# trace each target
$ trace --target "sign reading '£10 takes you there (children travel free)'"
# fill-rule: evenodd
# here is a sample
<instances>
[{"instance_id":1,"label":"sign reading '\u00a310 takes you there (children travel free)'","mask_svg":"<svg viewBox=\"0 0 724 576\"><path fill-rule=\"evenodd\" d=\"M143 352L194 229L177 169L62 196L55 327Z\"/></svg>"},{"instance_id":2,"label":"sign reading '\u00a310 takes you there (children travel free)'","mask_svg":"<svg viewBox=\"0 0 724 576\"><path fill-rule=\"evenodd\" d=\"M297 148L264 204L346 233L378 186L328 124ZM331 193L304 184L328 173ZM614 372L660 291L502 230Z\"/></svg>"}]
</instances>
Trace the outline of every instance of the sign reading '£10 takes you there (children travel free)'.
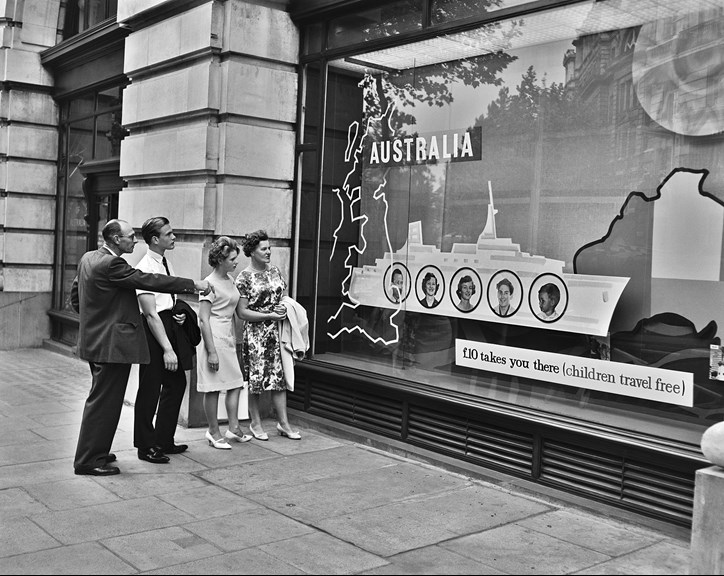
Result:
<instances>
[{"instance_id":1,"label":"sign reading '\u00a310 takes you there (children travel free)'","mask_svg":"<svg viewBox=\"0 0 724 576\"><path fill-rule=\"evenodd\" d=\"M520 377L546 381L564 385L618 394L688 407L693 407L693 374L689 373L566 355L491 344L461 339L456 339L456 365Z\"/></svg>"}]
</instances>

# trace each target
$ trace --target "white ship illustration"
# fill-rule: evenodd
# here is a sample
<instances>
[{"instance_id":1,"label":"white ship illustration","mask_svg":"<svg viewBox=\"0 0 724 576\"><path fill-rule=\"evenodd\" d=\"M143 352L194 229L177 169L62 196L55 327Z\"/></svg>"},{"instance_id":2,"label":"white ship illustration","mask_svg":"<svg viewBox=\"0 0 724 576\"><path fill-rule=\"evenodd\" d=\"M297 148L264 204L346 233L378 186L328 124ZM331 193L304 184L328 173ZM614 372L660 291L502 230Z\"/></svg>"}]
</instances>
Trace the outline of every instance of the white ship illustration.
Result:
<instances>
[{"instance_id":1,"label":"white ship illustration","mask_svg":"<svg viewBox=\"0 0 724 576\"><path fill-rule=\"evenodd\" d=\"M489 204L486 224L476 243L454 243L450 252L441 252L436 246L423 244L421 221L409 223L407 242L394 253L387 252L372 265L353 268L348 295L354 304L423 313L602 336L606 336L614 310L629 278L563 273L565 262L523 252L511 238L499 238L497 234L492 189L489 182ZM560 290L560 301L553 316L547 317L540 311L538 294L542 285L554 283ZM421 300L424 296L422 283L426 273L433 273L441 285L435 297L436 304L431 309L422 305ZM505 278L514 286L508 315L498 314L497 284ZM473 309L465 310L457 293L460 281L466 276L472 278L477 290L470 300ZM393 270L401 270L404 276L403 299L397 303L391 277Z\"/></svg>"}]
</instances>

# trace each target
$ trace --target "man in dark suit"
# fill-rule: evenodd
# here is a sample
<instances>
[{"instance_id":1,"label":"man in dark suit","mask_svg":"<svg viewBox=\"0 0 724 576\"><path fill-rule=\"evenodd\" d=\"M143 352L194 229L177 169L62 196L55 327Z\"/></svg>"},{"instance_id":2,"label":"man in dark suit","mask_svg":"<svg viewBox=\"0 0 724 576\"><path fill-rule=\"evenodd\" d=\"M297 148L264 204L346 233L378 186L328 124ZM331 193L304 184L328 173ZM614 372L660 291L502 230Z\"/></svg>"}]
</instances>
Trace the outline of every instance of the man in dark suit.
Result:
<instances>
[{"instance_id":1,"label":"man in dark suit","mask_svg":"<svg viewBox=\"0 0 724 576\"><path fill-rule=\"evenodd\" d=\"M109 464L117 458L109 452L120 416L131 364L145 364L149 362L149 350L136 296L135 289L148 289L159 292L180 293L207 293L213 289L208 282L141 272L132 267L120 256L125 253L132 253L136 243L134 230L129 223L121 220L110 220L102 230L104 242L101 248L88 252L81 258L71 292L71 305L81 315L77 348L79 357L89 362L92 376L91 390L85 404L74 463L75 474L102 476L118 474L121 470Z\"/></svg>"}]
</instances>

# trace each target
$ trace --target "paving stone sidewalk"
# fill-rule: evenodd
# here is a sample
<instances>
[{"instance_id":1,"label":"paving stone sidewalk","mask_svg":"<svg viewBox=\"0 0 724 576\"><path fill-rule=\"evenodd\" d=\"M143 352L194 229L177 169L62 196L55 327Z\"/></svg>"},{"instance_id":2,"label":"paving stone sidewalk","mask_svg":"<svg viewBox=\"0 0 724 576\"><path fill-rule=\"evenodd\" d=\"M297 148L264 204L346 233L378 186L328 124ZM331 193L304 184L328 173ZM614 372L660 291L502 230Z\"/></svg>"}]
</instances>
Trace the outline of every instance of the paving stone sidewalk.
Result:
<instances>
[{"instance_id":1,"label":"paving stone sidewalk","mask_svg":"<svg viewBox=\"0 0 724 576\"><path fill-rule=\"evenodd\" d=\"M231 451L213 450L203 438L205 429L178 429L176 440L191 445L187 453L171 456L170 464L156 465L138 460L132 445L133 409L125 405L113 448L123 474L102 478L74 475L72 461L82 408L91 381L87 363L43 349L0 351L0 574L689 574L689 545L686 539L633 522L625 522L559 502L520 493L301 426L301 442L270 434L270 441L234 444ZM265 421L265 429L272 433L275 422Z\"/></svg>"}]
</instances>

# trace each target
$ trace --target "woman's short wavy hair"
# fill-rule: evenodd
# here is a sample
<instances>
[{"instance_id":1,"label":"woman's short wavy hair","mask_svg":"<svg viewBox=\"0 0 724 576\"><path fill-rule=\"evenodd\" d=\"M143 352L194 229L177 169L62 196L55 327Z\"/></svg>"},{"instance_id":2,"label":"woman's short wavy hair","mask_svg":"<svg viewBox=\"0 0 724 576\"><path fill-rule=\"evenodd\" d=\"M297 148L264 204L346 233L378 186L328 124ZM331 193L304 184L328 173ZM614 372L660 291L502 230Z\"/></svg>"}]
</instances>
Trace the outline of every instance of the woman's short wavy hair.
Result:
<instances>
[{"instance_id":1,"label":"woman's short wavy hair","mask_svg":"<svg viewBox=\"0 0 724 576\"><path fill-rule=\"evenodd\" d=\"M219 263L227 258L232 251L239 252L239 247L237 242L233 239L227 236L219 236L212 244L208 254L208 261L209 265L215 268L219 265Z\"/></svg>"},{"instance_id":2,"label":"woman's short wavy hair","mask_svg":"<svg viewBox=\"0 0 724 576\"><path fill-rule=\"evenodd\" d=\"M268 241L269 238L265 230L258 230L245 235L242 240L242 248L245 256L250 257L252 253L262 241Z\"/></svg>"}]
</instances>

